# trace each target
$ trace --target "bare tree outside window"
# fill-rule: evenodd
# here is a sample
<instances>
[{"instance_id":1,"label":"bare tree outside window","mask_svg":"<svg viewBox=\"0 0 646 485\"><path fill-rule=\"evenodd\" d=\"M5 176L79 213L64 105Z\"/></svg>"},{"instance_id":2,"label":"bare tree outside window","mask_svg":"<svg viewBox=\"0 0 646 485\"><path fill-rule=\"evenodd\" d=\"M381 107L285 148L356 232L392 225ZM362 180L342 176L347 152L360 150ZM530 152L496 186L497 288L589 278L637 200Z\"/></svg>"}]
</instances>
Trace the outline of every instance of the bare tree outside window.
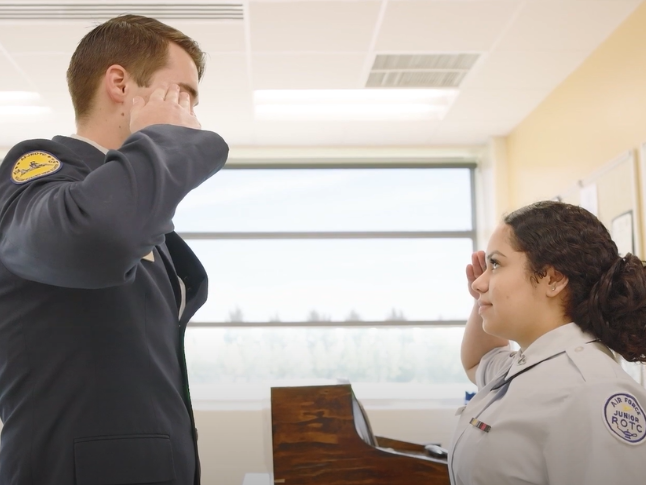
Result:
<instances>
[{"instance_id":1,"label":"bare tree outside window","mask_svg":"<svg viewBox=\"0 0 646 485\"><path fill-rule=\"evenodd\" d=\"M227 321L234 323L240 323L244 322L244 316L242 310L238 307L236 307L235 310L229 312L228 320Z\"/></svg>"},{"instance_id":2,"label":"bare tree outside window","mask_svg":"<svg viewBox=\"0 0 646 485\"><path fill-rule=\"evenodd\" d=\"M345 321L352 322L357 322L362 321L362 319L360 315L354 310L351 310L351 311L346 318Z\"/></svg>"},{"instance_id":3,"label":"bare tree outside window","mask_svg":"<svg viewBox=\"0 0 646 485\"><path fill-rule=\"evenodd\" d=\"M332 320L330 316L326 314L320 313L316 310L311 310L308 315L306 321L309 322L327 322Z\"/></svg>"},{"instance_id":4,"label":"bare tree outside window","mask_svg":"<svg viewBox=\"0 0 646 485\"><path fill-rule=\"evenodd\" d=\"M407 320L405 316L403 311L399 309L393 308L388 315L385 320L388 321L405 321Z\"/></svg>"}]
</instances>

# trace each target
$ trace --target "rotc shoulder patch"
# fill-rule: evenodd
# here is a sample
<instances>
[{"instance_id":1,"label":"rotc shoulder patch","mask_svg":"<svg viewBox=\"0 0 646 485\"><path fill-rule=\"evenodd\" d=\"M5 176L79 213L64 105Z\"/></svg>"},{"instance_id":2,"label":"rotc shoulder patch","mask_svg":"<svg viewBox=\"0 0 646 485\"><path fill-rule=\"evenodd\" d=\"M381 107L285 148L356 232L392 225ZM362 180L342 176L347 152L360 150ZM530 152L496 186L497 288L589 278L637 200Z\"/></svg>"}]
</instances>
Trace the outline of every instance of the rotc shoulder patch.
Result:
<instances>
[{"instance_id":1,"label":"rotc shoulder patch","mask_svg":"<svg viewBox=\"0 0 646 485\"><path fill-rule=\"evenodd\" d=\"M62 168L62 162L50 153L42 151L33 151L21 156L14 165L11 174L12 182L20 185L31 181L54 173L58 171Z\"/></svg>"},{"instance_id":2,"label":"rotc shoulder patch","mask_svg":"<svg viewBox=\"0 0 646 485\"><path fill-rule=\"evenodd\" d=\"M604 421L611 434L621 441L631 445L638 445L646 442L646 422L644 409L633 395L625 393L618 393L613 395L606 401L603 412Z\"/></svg>"}]
</instances>

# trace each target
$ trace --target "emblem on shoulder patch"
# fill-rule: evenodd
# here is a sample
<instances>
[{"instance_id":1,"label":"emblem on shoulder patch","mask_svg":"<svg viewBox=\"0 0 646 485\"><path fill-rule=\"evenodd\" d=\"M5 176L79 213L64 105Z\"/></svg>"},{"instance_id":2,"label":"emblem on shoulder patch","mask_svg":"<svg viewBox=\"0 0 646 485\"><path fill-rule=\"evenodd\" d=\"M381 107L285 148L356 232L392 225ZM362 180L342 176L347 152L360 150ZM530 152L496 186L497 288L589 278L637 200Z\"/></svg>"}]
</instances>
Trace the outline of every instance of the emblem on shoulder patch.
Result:
<instances>
[{"instance_id":1,"label":"emblem on shoulder patch","mask_svg":"<svg viewBox=\"0 0 646 485\"><path fill-rule=\"evenodd\" d=\"M15 164L12 170L11 176L12 182L19 185L54 173L61 169L63 163L50 153L42 151L32 151L22 156Z\"/></svg>"},{"instance_id":2,"label":"emblem on shoulder patch","mask_svg":"<svg viewBox=\"0 0 646 485\"><path fill-rule=\"evenodd\" d=\"M604 421L611 434L621 441L633 445L637 445L646 442L646 422L644 409L633 395L625 393L618 393L613 395L606 401L603 412Z\"/></svg>"}]
</instances>

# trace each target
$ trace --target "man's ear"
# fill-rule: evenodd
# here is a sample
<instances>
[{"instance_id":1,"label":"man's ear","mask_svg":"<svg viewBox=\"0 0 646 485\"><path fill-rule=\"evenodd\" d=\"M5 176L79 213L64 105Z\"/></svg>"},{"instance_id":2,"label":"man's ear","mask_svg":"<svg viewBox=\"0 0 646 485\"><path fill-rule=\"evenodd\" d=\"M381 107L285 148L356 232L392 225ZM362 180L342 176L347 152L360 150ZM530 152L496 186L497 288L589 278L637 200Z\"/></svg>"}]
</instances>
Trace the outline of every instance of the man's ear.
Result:
<instances>
[{"instance_id":1,"label":"man's ear","mask_svg":"<svg viewBox=\"0 0 646 485\"><path fill-rule=\"evenodd\" d=\"M106 71L104 78L104 85L105 91L112 102L119 104L123 104L126 100L126 87L129 76L126 70L121 66L116 64L110 66Z\"/></svg>"},{"instance_id":2,"label":"man's ear","mask_svg":"<svg viewBox=\"0 0 646 485\"><path fill-rule=\"evenodd\" d=\"M551 267L548 267L546 276L543 280L547 286L546 293L548 297L554 297L558 295L565 289L568 284L569 280L565 275Z\"/></svg>"}]
</instances>

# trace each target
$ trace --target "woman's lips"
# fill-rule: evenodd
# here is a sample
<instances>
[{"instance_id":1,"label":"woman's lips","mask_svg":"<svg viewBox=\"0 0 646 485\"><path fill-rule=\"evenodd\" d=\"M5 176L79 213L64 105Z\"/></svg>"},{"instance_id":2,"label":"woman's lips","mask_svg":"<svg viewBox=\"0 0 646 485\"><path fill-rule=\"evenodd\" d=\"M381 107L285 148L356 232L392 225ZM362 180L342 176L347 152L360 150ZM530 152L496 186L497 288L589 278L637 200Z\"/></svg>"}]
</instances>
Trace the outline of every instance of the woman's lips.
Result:
<instances>
[{"instance_id":1,"label":"woman's lips","mask_svg":"<svg viewBox=\"0 0 646 485\"><path fill-rule=\"evenodd\" d=\"M488 303L484 303L480 302L478 303L479 307L479 310L478 308L479 314L481 314L487 310L492 307L492 305Z\"/></svg>"}]
</instances>

